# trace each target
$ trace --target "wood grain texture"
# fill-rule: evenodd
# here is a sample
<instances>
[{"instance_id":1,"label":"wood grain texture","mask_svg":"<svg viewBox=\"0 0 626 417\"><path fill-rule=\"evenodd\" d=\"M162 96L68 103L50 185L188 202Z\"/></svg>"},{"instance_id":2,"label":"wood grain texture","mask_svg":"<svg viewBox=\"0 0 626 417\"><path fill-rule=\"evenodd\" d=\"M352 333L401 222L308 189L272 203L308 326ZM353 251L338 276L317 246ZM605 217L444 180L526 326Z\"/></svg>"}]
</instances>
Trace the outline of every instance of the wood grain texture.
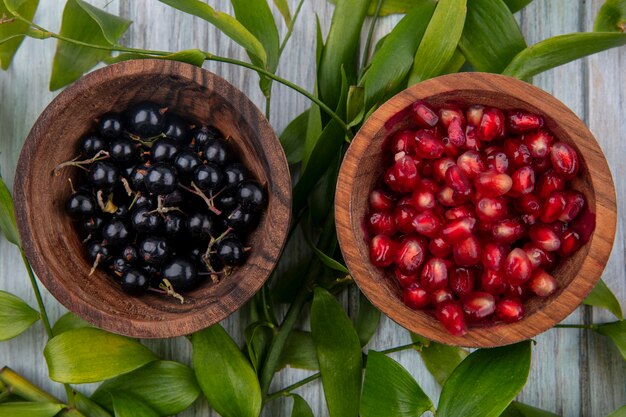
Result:
<instances>
[{"instance_id":1,"label":"wood grain texture","mask_svg":"<svg viewBox=\"0 0 626 417\"><path fill-rule=\"evenodd\" d=\"M603 417L626 402L626 366L614 347L603 337L584 331L560 329L546 332L536 338L530 380L518 398L522 401L570 417ZM622 160L626 150L622 138L626 136L626 84L623 73L626 62L626 47L596 55L588 60L577 61L535 77L534 83L560 99L591 127L606 154L615 179L618 202L626 199L625 184L621 179L626 173ZM0 170L11 187L18 156L27 133L41 112L56 94L47 90L55 42L26 39L9 71L0 73ZM98 6L134 21L121 43L136 47L175 50L197 47L217 54L247 59L244 51L204 21L180 13L154 0L87 0ZM536 0L517 16L529 44L557 34L591 29L596 13L603 1ZM333 7L324 0L306 0L294 33L283 54L279 71L281 75L311 90L314 84L315 70L314 62L315 16L319 16L323 32L328 30ZM41 353L45 344L45 333L41 325L37 325L16 339L0 344L0 364L7 364L60 398L64 397L62 386L49 381ZM36 306L18 251L0 237L0 289L11 291ZM307 100L284 86L274 84L270 122L280 133L290 120L311 104ZM617 240L603 278L623 303L626 298L626 278L623 221L626 215L620 206ZM257 106L264 107L263 95L258 91L258 77L251 71L209 61L203 66L225 78L247 94ZM440 389L414 351L405 351L392 354L413 376L436 404ZM389 319L383 317L377 334L367 348L383 349L411 342L407 332ZM145 344L162 357L190 363L190 345L184 337L168 340L145 340ZM41 0L35 21L46 27L58 30L64 2L55 0ZM314 382L297 390L312 406L316 416L328 416L319 382ZM590 320L601 322L614 320L608 312L582 307L571 314L564 322L572 324ZM283 370L273 379L272 392L310 375L306 370ZM271 402L265 409L263 417L291 416L291 399L282 398ZM243 314L235 313L221 323L239 344L243 342ZM180 417L213 417L218 415L209 410L205 400L200 400ZM44 290L44 300L53 321L65 312L65 308ZM378 20L375 40L389 31L400 17L390 16ZM232 13L229 0L206 0L217 9ZM94 384L79 387L84 393L92 392ZM293 11L298 0L288 0ZM278 24L281 37L285 32L284 25ZM273 7L276 20L280 23L280 16Z\"/></svg>"}]
</instances>

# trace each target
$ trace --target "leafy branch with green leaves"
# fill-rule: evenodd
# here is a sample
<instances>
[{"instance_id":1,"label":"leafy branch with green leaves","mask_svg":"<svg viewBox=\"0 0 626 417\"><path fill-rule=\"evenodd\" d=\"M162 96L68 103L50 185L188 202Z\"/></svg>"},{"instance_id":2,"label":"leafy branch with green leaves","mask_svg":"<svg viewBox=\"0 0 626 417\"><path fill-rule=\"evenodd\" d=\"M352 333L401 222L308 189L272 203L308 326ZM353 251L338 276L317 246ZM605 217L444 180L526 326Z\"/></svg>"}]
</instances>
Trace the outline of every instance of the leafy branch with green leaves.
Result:
<instances>
[{"instance_id":1,"label":"leafy branch with green leaves","mask_svg":"<svg viewBox=\"0 0 626 417\"><path fill-rule=\"evenodd\" d=\"M174 415L190 407L203 394L214 411L226 417L256 417L269 402L286 396L293 399L292 416L313 416L311 408L294 390L321 378L330 417L417 416L431 410L439 416L555 416L549 412L513 401L528 379L533 344L528 341L509 346L470 352L412 335L412 343L381 351L363 350L377 330L380 313L360 294L358 311L351 317L335 297L354 284L338 251L333 215L333 199L338 169L348 143L368 116L391 96L414 83L446 73L470 70L499 73L524 79L591 54L626 44L626 1L607 0L596 19L594 32L561 35L528 46L513 15L533 0L337 0L328 34L325 38L317 21L315 88L311 92L277 75L282 53L296 26L303 0L292 11L285 0L273 0L286 28L282 39L267 0L231 0L234 16L218 11L200 0L159 0L165 4L209 22L247 51L249 63L193 48L180 51L158 51L131 47L118 43L132 23L79 0L66 0L59 34L33 23L38 0L0 0L0 65L7 70L24 37L56 40L57 46L51 73L50 90L67 86L102 61L108 64L130 59L167 59L202 66L205 61L217 61L256 71L269 118L273 82L281 83L309 99L312 106L292 120L279 136L296 179L293 193L293 222L286 249L273 276L246 308L245 346L239 346L219 324L191 335L192 365L163 360L138 341L99 330L69 312L53 324L49 321L36 278L21 251L38 306L36 310L12 294L0 290L0 341L16 337L41 319L49 340L44 351L50 379L65 385L67 398L62 401L41 390L9 368L0 369L0 416L149 417ZM626 360L626 326L619 301L602 280L584 303L611 311L618 320L611 323L556 326L592 331L608 337ZM414 350L443 389L435 406L408 370L386 355L403 350ZM5 239L21 249L9 191L0 178L0 229ZM270 392L274 374L287 366L316 372L289 386ZM390 14L403 14L397 25L372 48L371 43L378 18ZM102 382L89 398L74 386L89 382ZM310 312L310 331L297 328L305 312ZM288 304L285 315L277 314L279 304ZM367 43L362 49L360 43L363 32Z\"/></svg>"}]
</instances>

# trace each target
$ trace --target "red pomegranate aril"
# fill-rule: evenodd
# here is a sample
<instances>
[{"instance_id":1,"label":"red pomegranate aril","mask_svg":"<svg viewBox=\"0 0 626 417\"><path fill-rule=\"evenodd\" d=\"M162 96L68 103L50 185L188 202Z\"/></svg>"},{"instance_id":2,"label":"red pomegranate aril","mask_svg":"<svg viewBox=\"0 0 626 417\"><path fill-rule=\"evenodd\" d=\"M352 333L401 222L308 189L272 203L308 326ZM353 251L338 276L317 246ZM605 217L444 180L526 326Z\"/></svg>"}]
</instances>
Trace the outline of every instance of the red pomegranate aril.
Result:
<instances>
[{"instance_id":1,"label":"red pomegranate aril","mask_svg":"<svg viewBox=\"0 0 626 417\"><path fill-rule=\"evenodd\" d=\"M451 122L447 128L448 137L450 144L456 147L460 147L464 145L466 141L465 128L464 123L459 119L454 118Z\"/></svg>"},{"instance_id":2,"label":"red pomegranate aril","mask_svg":"<svg viewBox=\"0 0 626 417\"><path fill-rule=\"evenodd\" d=\"M460 194L456 192L450 187L446 185L440 189L436 197L438 202L442 205L448 207L458 206L468 200L468 196Z\"/></svg>"},{"instance_id":3,"label":"red pomegranate aril","mask_svg":"<svg viewBox=\"0 0 626 417\"><path fill-rule=\"evenodd\" d=\"M471 236L474 228L476 224L476 219L468 217L462 218L450 221L443 226L441 230L441 237L447 242L451 244L458 242L467 238Z\"/></svg>"},{"instance_id":4,"label":"red pomegranate aril","mask_svg":"<svg viewBox=\"0 0 626 417\"><path fill-rule=\"evenodd\" d=\"M476 128L470 125L466 127L465 133L466 141L465 139L464 149L478 151L481 149L482 145L480 141L477 136Z\"/></svg>"},{"instance_id":5,"label":"red pomegranate aril","mask_svg":"<svg viewBox=\"0 0 626 417\"><path fill-rule=\"evenodd\" d=\"M513 166L518 168L529 164L532 162L532 157L530 152L526 145L519 140L515 139L509 139L504 142L503 147L503 152L507 155L508 159Z\"/></svg>"},{"instance_id":6,"label":"red pomegranate aril","mask_svg":"<svg viewBox=\"0 0 626 417\"><path fill-rule=\"evenodd\" d=\"M572 255L579 250L582 245L581 239L578 233L572 229L568 229L561 235L561 245L558 252L560 256L568 257Z\"/></svg>"},{"instance_id":7,"label":"red pomegranate aril","mask_svg":"<svg viewBox=\"0 0 626 417\"><path fill-rule=\"evenodd\" d=\"M582 244L586 244L588 242L592 235L596 225L596 215L590 211L588 207L571 223L571 228L579 234Z\"/></svg>"},{"instance_id":8,"label":"red pomegranate aril","mask_svg":"<svg viewBox=\"0 0 626 417\"><path fill-rule=\"evenodd\" d=\"M508 126L510 131L517 134L522 133L541 128L543 125L543 118L537 115L521 110L514 110L508 112L507 117Z\"/></svg>"},{"instance_id":9,"label":"red pomegranate aril","mask_svg":"<svg viewBox=\"0 0 626 417\"><path fill-rule=\"evenodd\" d=\"M512 188L512 180L510 176L504 173L500 173L494 170L489 170L480 174L476 177L474 182L477 190L485 196L490 197L498 197L507 193Z\"/></svg>"},{"instance_id":10,"label":"red pomegranate aril","mask_svg":"<svg viewBox=\"0 0 626 417\"><path fill-rule=\"evenodd\" d=\"M524 250L520 248L514 248L509 254L505 260L504 265L504 270L505 276L509 284L514 285L519 285L525 282L530 278L532 270L532 265L528 256Z\"/></svg>"},{"instance_id":11,"label":"red pomegranate aril","mask_svg":"<svg viewBox=\"0 0 626 417\"><path fill-rule=\"evenodd\" d=\"M461 266L471 266L475 265L480 261L481 251L480 243L475 236L471 236L453 245L453 256L456 263Z\"/></svg>"},{"instance_id":12,"label":"red pomegranate aril","mask_svg":"<svg viewBox=\"0 0 626 417\"><path fill-rule=\"evenodd\" d=\"M517 197L531 193L534 189L535 185L535 173L531 166L524 166L513 173L512 177L512 186L509 195L513 197Z\"/></svg>"},{"instance_id":13,"label":"red pomegranate aril","mask_svg":"<svg viewBox=\"0 0 626 417\"><path fill-rule=\"evenodd\" d=\"M394 262L396 255L396 244L388 235L376 235L370 242L369 248L370 258L373 265L379 267L386 267L390 265Z\"/></svg>"},{"instance_id":14,"label":"red pomegranate aril","mask_svg":"<svg viewBox=\"0 0 626 417\"><path fill-rule=\"evenodd\" d=\"M413 227L412 222L415 216L418 212L413 206L404 204L405 205L398 205L394 211L393 216L397 230L403 233L407 234L413 232Z\"/></svg>"},{"instance_id":15,"label":"red pomegranate aril","mask_svg":"<svg viewBox=\"0 0 626 417\"><path fill-rule=\"evenodd\" d=\"M430 295L431 303L436 306L441 303L454 300L454 296L450 290L446 288L442 288L444 289L440 289L433 291Z\"/></svg>"},{"instance_id":16,"label":"red pomegranate aril","mask_svg":"<svg viewBox=\"0 0 626 417\"><path fill-rule=\"evenodd\" d=\"M463 204L449 209L445 211L444 217L448 221L469 217L468 218L476 219L476 214L472 206L468 204Z\"/></svg>"},{"instance_id":17,"label":"red pomegranate aril","mask_svg":"<svg viewBox=\"0 0 626 417\"><path fill-rule=\"evenodd\" d=\"M466 296L462 300L462 305L463 311L467 317L473 320L480 320L489 316L495 312L495 299L493 295L489 293L481 291L475 291Z\"/></svg>"},{"instance_id":18,"label":"red pomegranate aril","mask_svg":"<svg viewBox=\"0 0 626 417\"><path fill-rule=\"evenodd\" d=\"M436 206L437 202L434 194L427 190L419 189L413 193L411 201L413 205L417 211L422 211L432 209Z\"/></svg>"},{"instance_id":19,"label":"red pomegranate aril","mask_svg":"<svg viewBox=\"0 0 626 417\"><path fill-rule=\"evenodd\" d=\"M439 119L436 113L429 105L422 101L419 101L414 103L411 107L413 119L418 125L425 127L434 127L438 123Z\"/></svg>"},{"instance_id":20,"label":"red pomegranate aril","mask_svg":"<svg viewBox=\"0 0 626 417\"><path fill-rule=\"evenodd\" d=\"M432 237L436 237L437 234L441 225L441 222L438 216L431 210L426 210L416 214L414 218L412 223L414 231L425 236Z\"/></svg>"},{"instance_id":21,"label":"red pomegranate aril","mask_svg":"<svg viewBox=\"0 0 626 417\"><path fill-rule=\"evenodd\" d=\"M452 246L445 241L445 240L440 237L435 238L431 239L428 246L428 250L432 255L436 257L443 258L451 254L452 252Z\"/></svg>"},{"instance_id":22,"label":"red pomegranate aril","mask_svg":"<svg viewBox=\"0 0 626 417\"><path fill-rule=\"evenodd\" d=\"M535 158L532 163L531 165L533 168L536 174L540 174L544 173L550 169L552 167L550 159L547 157L541 159Z\"/></svg>"},{"instance_id":23,"label":"red pomegranate aril","mask_svg":"<svg viewBox=\"0 0 626 417\"><path fill-rule=\"evenodd\" d=\"M421 164L419 168L419 172L420 176L425 177L429 177L432 175L433 171L433 160L429 159L423 159Z\"/></svg>"},{"instance_id":24,"label":"red pomegranate aril","mask_svg":"<svg viewBox=\"0 0 626 417\"><path fill-rule=\"evenodd\" d=\"M466 120L463 112L460 108L456 107L444 107L439 110L439 115L440 121L444 128L448 128L455 119L459 120L463 124L465 124Z\"/></svg>"},{"instance_id":25,"label":"red pomegranate aril","mask_svg":"<svg viewBox=\"0 0 626 417\"><path fill-rule=\"evenodd\" d=\"M483 117L484 111L484 107L480 105L474 105L470 107L466 110L467 123L473 127L478 128L481 123Z\"/></svg>"},{"instance_id":26,"label":"red pomegranate aril","mask_svg":"<svg viewBox=\"0 0 626 417\"><path fill-rule=\"evenodd\" d=\"M567 180L572 180L577 175L579 167L578 154L570 145L562 142L557 142L552 145L550 152L550 156L553 168L561 177Z\"/></svg>"},{"instance_id":27,"label":"red pomegranate aril","mask_svg":"<svg viewBox=\"0 0 626 417\"><path fill-rule=\"evenodd\" d=\"M531 156L534 158L542 159L547 157L550 152L550 148L554 140L553 136L544 129L529 133L523 136L522 140L530 152Z\"/></svg>"},{"instance_id":28,"label":"red pomegranate aril","mask_svg":"<svg viewBox=\"0 0 626 417\"><path fill-rule=\"evenodd\" d=\"M467 332L467 326L461 305L455 301L447 301L437 305L436 316L437 318L447 330L451 334L454 336L464 336Z\"/></svg>"},{"instance_id":29,"label":"red pomegranate aril","mask_svg":"<svg viewBox=\"0 0 626 417\"><path fill-rule=\"evenodd\" d=\"M541 210L541 201L536 195L531 193L532 194L527 194L522 196L516 200L515 205L518 210L525 214L532 215L539 214Z\"/></svg>"},{"instance_id":30,"label":"red pomegranate aril","mask_svg":"<svg viewBox=\"0 0 626 417\"><path fill-rule=\"evenodd\" d=\"M512 219L506 219L495 223L491 230L492 237L496 243L503 244L510 244L525 236L526 232L526 227L517 217Z\"/></svg>"},{"instance_id":31,"label":"red pomegranate aril","mask_svg":"<svg viewBox=\"0 0 626 417\"><path fill-rule=\"evenodd\" d=\"M489 270L485 270L481 277L481 281L482 289L487 292L493 295L498 295L502 294L506 291L508 284L504 277L504 274L500 271Z\"/></svg>"},{"instance_id":32,"label":"red pomegranate aril","mask_svg":"<svg viewBox=\"0 0 626 417\"><path fill-rule=\"evenodd\" d=\"M396 252L395 263L398 269L403 273L409 275L417 273L425 258L425 245L423 241L416 237L406 237L399 244Z\"/></svg>"},{"instance_id":33,"label":"red pomegranate aril","mask_svg":"<svg viewBox=\"0 0 626 417\"><path fill-rule=\"evenodd\" d=\"M507 155L502 151L497 151L492 153L487 156L487 168L495 171L501 173L507 173L509 169L509 159Z\"/></svg>"},{"instance_id":34,"label":"red pomegranate aril","mask_svg":"<svg viewBox=\"0 0 626 417\"><path fill-rule=\"evenodd\" d=\"M565 193L561 191L553 191L546 200L543 205L540 217L544 223L552 223L558 220L562 214L565 208L566 204Z\"/></svg>"},{"instance_id":35,"label":"red pomegranate aril","mask_svg":"<svg viewBox=\"0 0 626 417\"><path fill-rule=\"evenodd\" d=\"M482 264L487 270L491 270L496 271L501 269L503 265L505 259L507 255L506 251L504 247L491 242L486 242L482 249L481 260Z\"/></svg>"},{"instance_id":36,"label":"red pomegranate aril","mask_svg":"<svg viewBox=\"0 0 626 417\"><path fill-rule=\"evenodd\" d=\"M527 242L523 247L523 249L526 253L531 263L532 270L534 270L541 266L546 264L548 259L547 253L531 242Z\"/></svg>"},{"instance_id":37,"label":"red pomegranate aril","mask_svg":"<svg viewBox=\"0 0 626 417\"><path fill-rule=\"evenodd\" d=\"M448 268L445 262L440 258L432 258L425 263L420 276L420 284L425 290L430 292L444 288L448 285Z\"/></svg>"},{"instance_id":38,"label":"red pomegranate aril","mask_svg":"<svg viewBox=\"0 0 626 417\"><path fill-rule=\"evenodd\" d=\"M405 274L396 267L394 269L394 274L396 281L402 288L406 288L412 284L412 283L417 282L419 278L417 274Z\"/></svg>"},{"instance_id":39,"label":"red pomegranate aril","mask_svg":"<svg viewBox=\"0 0 626 417\"><path fill-rule=\"evenodd\" d=\"M501 110L494 108L485 108L479 125L477 130L478 138L483 141L489 142L495 139L503 137L505 132L505 118L503 113Z\"/></svg>"},{"instance_id":40,"label":"red pomegranate aril","mask_svg":"<svg viewBox=\"0 0 626 417\"><path fill-rule=\"evenodd\" d=\"M414 140L415 132L410 130L403 130L395 133L391 141L390 145L390 149L391 153L395 155L400 152L410 153L412 144Z\"/></svg>"},{"instance_id":41,"label":"red pomegranate aril","mask_svg":"<svg viewBox=\"0 0 626 417\"><path fill-rule=\"evenodd\" d=\"M422 178L419 183L418 188L418 190L428 191L434 194L436 194L440 189L441 188L439 184L435 181L429 178Z\"/></svg>"},{"instance_id":42,"label":"red pomegranate aril","mask_svg":"<svg viewBox=\"0 0 626 417\"><path fill-rule=\"evenodd\" d=\"M472 186L469 180L466 175L462 172L458 166L454 165L448 168L445 174L445 178L446 184L452 188L456 193L463 195L467 195L472 191Z\"/></svg>"},{"instance_id":43,"label":"red pomegranate aril","mask_svg":"<svg viewBox=\"0 0 626 417\"><path fill-rule=\"evenodd\" d=\"M444 149L444 145L441 139L434 134L431 130L421 130L416 133L414 139L414 146L415 152L419 157L429 159L436 159L442 156Z\"/></svg>"},{"instance_id":44,"label":"red pomegranate aril","mask_svg":"<svg viewBox=\"0 0 626 417\"><path fill-rule=\"evenodd\" d=\"M479 174L485 171L486 167L485 163L482 156L478 151L468 150L459 156L456 163L460 170L470 179L474 178Z\"/></svg>"},{"instance_id":45,"label":"red pomegranate aril","mask_svg":"<svg viewBox=\"0 0 626 417\"><path fill-rule=\"evenodd\" d=\"M433 171L432 176L433 174L434 179L440 182L444 182L446 179L446 173L449 168L456 165L455 161L450 157L444 157L434 161L433 166Z\"/></svg>"},{"instance_id":46,"label":"red pomegranate aril","mask_svg":"<svg viewBox=\"0 0 626 417\"><path fill-rule=\"evenodd\" d=\"M529 231L529 235L534 244L539 248L543 250L548 252L552 252L556 251L560 248L561 244L559 237L551 227L543 224L536 224L531 227Z\"/></svg>"},{"instance_id":47,"label":"red pomegranate aril","mask_svg":"<svg viewBox=\"0 0 626 417\"><path fill-rule=\"evenodd\" d=\"M391 236L396 230L396 224L394 216L388 212L374 212L369 215L368 220L368 229L372 234L377 235L382 234Z\"/></svg>"},{"instance_id":48,"label":"red pomegranate aril","mask_svg":"<svg viewBox=\"0 0 626 417\"><path fill-rule=\"evenodd\" d=\"M561 191L565 189L565 183L564 179L559 176L554 170L550 169L544 173L538 183L537 188L537 196L542 199L548 198L551 193L555 191Z\"/></svg>"},{"instance_id":49,"label":"red pomegranate aril","mask_svg":"<svg viewBox=\"0 0 626 417\"><path fill-rule=\"evenodd\" d=\"M476 215L482 220L486 222L494 222L502 219L506 217L508 213L508 207L505 200L499 197L494 198L490 197L484 197L476 202L475 210L476 208Z\"/></svg>"},{"instance_id":50,"label":"red pomegranate aril","mask_svg":"<svg viewBox=\"0 0 626 417\"><path fill-rule=\"evenodd\" d=\"M444 145L444 155L455 159L458 157L462 150L456 146L452 144L452 143L448 137L443 137L442 142Z\"/></svg>"},{"instance_id":51,"label":"red pomegranate aril","mask_svg":"<svg viewBox=\"0 0 626 417\"><path fill-rule=\"evenodd\" d=\"M539 215L537 214L533 214L527 215L529 214L524 214L520 216L520 217L523 223L527 226L531 226L535 224L539 221Z\"/></svg>"},{"instance_id":52,"label":"red pomegranate aril","mask_svg":"<svg viewBox=\"0 0 626 417\"><path fill-rule=\"evenodd\" d=\"M511 323L516 322L520 320L524 317L525 311L523 304L521 300L517 298L503 298L496 303L496 317L500 320L507 323Z\"/></svg>"},{"instance_id":53,"label":"red pomegranate aril","mask_svg":"<svg viewBox=\"0 0 626 417\"><path fill-rule=\"evenodd\" d=\"M419 180L419 176L415 161L410 155L404 155L393 164L393 174L396 180L395 183L395 190L401 192L408 192L412 191L417 187Z\"/></svg>"},{"instance_id":54,"label":"red pomegranate aril","mask_svg":"<svg viewBox=\"0 0 626 417\"><path fill-rule=\"evenodd\" d=\"M566 205L558 219L565 223L571 222L572 220L576 219L583 209L586 203L585 198L583 194L577 191L566 191L565 194Z\"/></svg>"},{"instance_id":55,"label":"red pomegranate aril","mask_svg":"<svg viewBox=\"0 0 626 417\"><path fill-rule=\"evenodd\" d=\"M389 194L384 191L379 189L375 189L370 193L369 198L369 202L370 208L374 211L390 211L394 208L394 203L393 199Z\"/></svg>"},{"instance_id":56,"label":"red pomegranate aril","mask_svg":"<svg viewBox=\"0 0 626 417\"><path fill-rule=\"evenodd\" d=\"M403 300L404 304L413 309L423 309L430 304L430 297L429 293L419 286L419 285L416 281L403 290Z\"/></svg>"},{"instance_id":57,"label":"red pomegranate aril","mask_svg":"<svg viewBox=\"0 0 626 417\"><path fill-rule=\"evenodd\" d=\"M452 269L449 275L449 285L452 290L457 296L462 297L468 294L473 291L475 284L475 273L473 269L458 267Z\"/></svg>"},{"instance_id":58,"label":"red pomegranate aril","mask_svg":"<svg viewBox=\"0 0 626 417\"><path fill-rule=\"evenodd\" d=\"M540 297L547 297L555 293L559 287L558 283L554 277L542 269L538 269L533 272L528 284L530 290L536 295Z\"/></svg>"}]
</instances>

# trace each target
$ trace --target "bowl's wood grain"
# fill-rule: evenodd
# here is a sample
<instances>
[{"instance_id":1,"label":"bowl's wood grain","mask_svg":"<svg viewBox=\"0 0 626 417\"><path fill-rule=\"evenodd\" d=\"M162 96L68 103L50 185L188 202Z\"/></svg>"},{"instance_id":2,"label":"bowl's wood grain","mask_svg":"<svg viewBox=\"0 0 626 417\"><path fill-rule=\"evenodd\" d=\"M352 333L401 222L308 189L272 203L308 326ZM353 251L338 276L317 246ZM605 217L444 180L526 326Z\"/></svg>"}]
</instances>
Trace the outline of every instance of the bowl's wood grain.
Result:
<instances>
[{"instance_id":1,"label":"bowl's wood grain","mask_svg":"<svg viewBox=\"0 0 626 417\"><path fill-rule=\"evenodd\" d=\"M340 170L335 203L336 226L341 249L350 271L360 288L373 304L396 322L413 332L442 343L472 347L490 347L508 344L533 337L560 322L578 306L599 280L611 252L616 226L616 200L613 182L606 160L596 140L581 120L561 102L546 92L522 81L498 75L479 73L461 73L435 78L418 84L398 94L384 104L368 119L350 145ZM543 116L547 126L558 139L575 146L581 158L581 171L573 186L585 194L592 212L596 213L597 225L591 240L572 257L558 266L554 274L562 287L556 294L545 300L535 298L526 303L526 316L521 322L471 328L465 337L453 337L429 314L406 307L401 300L399 286L379 269L370 264L367 245L362 227L364 217L368 209L368 196L382 172L381 147L389 132L385 127L385 122L414 102L423 99L436 106L449 102L464 104L480 104L507 109L524 109Z\"/></svg>"},{"instance_id":2,"label":"bowl's wood grain","mask_svg":"<svg viewBox=\"0 0 626 417\"><path fill-rule=\"evenodd\" d=\"M279 257L286 238L290 219L291 184L287 161L276 135L263 115L243 93L221 78L207 71L187 64L160 60L140 60L113 65L87 75L59 95L44 111L30 132L19 159L14 189L16 216L25 251L39 278L53 295L70 310L97 326L124 335L147 338L162 338L189 334L218 322L243 305L265 282ZM181 115L201 123L214 125L235 141L245 164L268 189L269 202L259 226L251 236L250 245L253 249L247 263L215 285L207 282L185 296L184 304L171 297L150 294L137 298L127 296L105 271L99 270L92 276L87 276L90 268L78 236L64 211L64 204L70 193L67 179L76 175L75 169L64 169L59 176L53 175L54 166L76 156L78 139L93 128L96 116L111 111L123 111L128 105L143 100L150 100L164 105Z\"/></svg>"}]
</instances>

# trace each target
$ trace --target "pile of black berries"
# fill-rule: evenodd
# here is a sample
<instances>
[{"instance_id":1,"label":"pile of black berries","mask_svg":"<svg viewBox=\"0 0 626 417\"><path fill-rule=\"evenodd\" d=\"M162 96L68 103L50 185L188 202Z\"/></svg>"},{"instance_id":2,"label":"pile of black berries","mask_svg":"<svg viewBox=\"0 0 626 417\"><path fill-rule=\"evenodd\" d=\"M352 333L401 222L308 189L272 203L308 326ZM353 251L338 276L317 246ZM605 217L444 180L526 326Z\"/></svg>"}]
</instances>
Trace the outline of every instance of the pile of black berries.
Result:
<instances>
[{"instance_id":1,"label":"pile of black berries","mask_svg":"<svg viewBox=\"0 0 626 417\"><path fill-rule=\"evenodd\" d=\"M59 165L58 169L69 166L80 167L80 175L72 186L73 193L67 202L67 212L74 220L83 238L86 254L93 268L107 267L126 293L139 296L148 290L176 295L194 288L204 279L219 280L245 261L250 248L245 245L248 234L254 229L267 202L266 192L239 160L236 148L215 127L195 126L183 118L154 103L144 102L134 105L121 114L109 113L99 117L95 131L84 136L80 142L80 157Z\"/></svg>"}]
</instances>

